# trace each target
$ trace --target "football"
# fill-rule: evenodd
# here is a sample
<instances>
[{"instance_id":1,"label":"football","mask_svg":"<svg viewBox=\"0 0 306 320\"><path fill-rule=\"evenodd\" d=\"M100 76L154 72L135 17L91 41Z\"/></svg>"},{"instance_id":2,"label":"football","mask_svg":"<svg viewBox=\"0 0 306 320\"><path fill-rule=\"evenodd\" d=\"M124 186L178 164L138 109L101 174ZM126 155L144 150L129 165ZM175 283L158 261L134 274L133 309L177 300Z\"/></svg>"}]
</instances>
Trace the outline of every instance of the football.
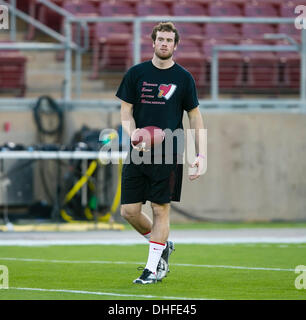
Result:
<instances>
[{"instance_id":1,"label":"football","mask_svg":"<svg viewBox=\"0 0 306 320\"><path fill-rule=\"evenodd\" d=\"M161 128L154 126L148 126L138 130L133 133L131 143L135 146L140 147L144 149L150 149L152 146L161 144L163 141L165 137L165 133L164 132Z\"/></svg>"}]
</instances>

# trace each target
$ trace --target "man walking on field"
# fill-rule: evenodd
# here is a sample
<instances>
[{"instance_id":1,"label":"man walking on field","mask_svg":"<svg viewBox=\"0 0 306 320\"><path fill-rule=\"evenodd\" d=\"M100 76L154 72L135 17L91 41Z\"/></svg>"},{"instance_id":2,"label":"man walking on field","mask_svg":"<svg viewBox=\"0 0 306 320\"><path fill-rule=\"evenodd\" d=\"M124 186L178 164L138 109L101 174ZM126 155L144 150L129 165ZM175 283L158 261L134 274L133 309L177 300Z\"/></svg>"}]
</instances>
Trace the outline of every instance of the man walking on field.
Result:
<instances>
[{"instance_id":1,"label":"man walking on field","mask_svg":"<svg viewBox=\"0 0 306 320\"><path fill-rule=\"evenodd\" d=\"M131 67L125 75L115 96L121 99L121 119L123 127L133 141L133 136L138 129L148 126L156 126L164 130L168 129L173 132L178 129L183 130L182 118L185 110L188 115L190 128L195 130L195 147L197 155L192 165L197 171L189 177L190 181L198 178L202 172L204 165L204 144L199 134L200 130L204 129L194 80L190 73L173 60L173 53L177 49L179 41L179 35L174 25L170 22L160 23L154 27L151 35L154 49L153 59ZM144 163L138 164L131 162L124 164L122 174L121 214L133 227L149 241L149 253L146 266L141 275L133 283L150 284L162 280L167 274L169 270L169 257L174 249L173 241L168 241L169 229L169 213L171 201L180 201L182 181L183 164L178 161L181 152L179 142L173 139L173 148L171 152L173 156L173 163L165 162L167 150L162 149L161 154L162 163ZM151 202L153 221L141 210L143 205L147 200ZM131 144L131 152L136 152L140 157L146 154L145 150ZM154 147L149 156L153 160Z\"/></svg>"}]
</instances>

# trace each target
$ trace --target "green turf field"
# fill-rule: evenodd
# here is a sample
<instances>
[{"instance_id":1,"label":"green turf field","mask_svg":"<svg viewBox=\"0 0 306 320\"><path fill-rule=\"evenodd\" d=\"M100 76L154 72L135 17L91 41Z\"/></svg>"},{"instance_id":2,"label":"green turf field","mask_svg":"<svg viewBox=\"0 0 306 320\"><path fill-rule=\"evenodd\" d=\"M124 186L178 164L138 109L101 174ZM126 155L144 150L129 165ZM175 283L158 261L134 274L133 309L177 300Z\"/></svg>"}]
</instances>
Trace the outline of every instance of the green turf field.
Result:
<instances>
[{"instance_id":1,"label":"green turf field","mask_svg":"<svg viewBox=\"0 0 306 320\"><path fill-rule=\"evenodd\" d=\"M137 270L137 266L144 266L146 261L148 245L118 246L112 245L24 247L0 247L0 265L8 266L9 274L9 289L0 289L0 299L100 299L109 299L114 300L125 299L185 299L189 298L200 299L277 299L306 299L306 289L295 289L295 279L297 275L294 271L297 265L306 265L305 252L306 244L242 244L220 245L190 245L176 244L176 250L171 257L170 275L160 283L144 286L131 283L142 272Z\"/></svg>"}]
</instances>

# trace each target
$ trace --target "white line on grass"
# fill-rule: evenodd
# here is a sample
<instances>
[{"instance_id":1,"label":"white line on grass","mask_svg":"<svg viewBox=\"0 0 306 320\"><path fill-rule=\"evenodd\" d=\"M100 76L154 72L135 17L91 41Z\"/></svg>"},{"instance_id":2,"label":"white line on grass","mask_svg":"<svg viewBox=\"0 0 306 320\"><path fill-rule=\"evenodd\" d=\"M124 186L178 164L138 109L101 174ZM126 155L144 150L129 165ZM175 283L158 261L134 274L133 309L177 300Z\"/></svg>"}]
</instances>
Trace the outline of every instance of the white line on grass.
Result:
<instances>
[{"instance_id":1,"label":"white line on grass","mask_svg":"<svg viewBox=\"0 0 306 320\"><path fill-rule=\"evenodd\" d=\"M82 261L78 260L65 260L43 259L20 258L19 258L0 257L0 262L1 260L8 261L17 261L32 262L55 263L60 263L83 264L121 264L119 265L125 264L129 264L138 265L145 264L145 262L139 262L117 261L90 261L86 260ZM239 266L217 265L195 264L187 264L175 263L171 263L172 266L190 267L209 268L217 268L230 269L251 270L274 271L285 271L294 272L296 269L284 268L279 268L253 267Z\"/></svg>"},{"instance_id":2,"label":"white line on grass","mask_svg":"<svg viewBox=\"0 0 306 320\"><path fill-rule=\"evenodd\" d=\"M178 244L205 244L209 245L222 244L256 244L260 243L281 244L279 243L288 244L306 244L306 236L296 237L272 237L235 237L213 238L209 237L193 238L188 238L184 239L173 237L173 241ZM116 239L104 240L100 239L82 240L58 240L54 239L46 240L47 239L40 240L16 239L8 240L4 240L0 239L0 246L42 246L59 245L57 246L66 245L126 245L144 244L144 239L127 239L123 240L119 239L115 240Z\"/></svg>"},{"instance_id":3,"label":"white line on grass","mask_svg":"<svg viewBox=\"0 0 306 320\"><path fill-rule=\"evenodd\" d=\"M119 297L128 297L156 299L178 300L212 300L214 299L198 298L179 297L171 296L162 296L146 295L128 294L124 294L108 292L101 292L89 291L77 290L55 289L30 288L12 287L8 288L10 289L28 291L50 292L65 293L81 294L88 295L112 296Z\"/></svg>"}]
</instances>

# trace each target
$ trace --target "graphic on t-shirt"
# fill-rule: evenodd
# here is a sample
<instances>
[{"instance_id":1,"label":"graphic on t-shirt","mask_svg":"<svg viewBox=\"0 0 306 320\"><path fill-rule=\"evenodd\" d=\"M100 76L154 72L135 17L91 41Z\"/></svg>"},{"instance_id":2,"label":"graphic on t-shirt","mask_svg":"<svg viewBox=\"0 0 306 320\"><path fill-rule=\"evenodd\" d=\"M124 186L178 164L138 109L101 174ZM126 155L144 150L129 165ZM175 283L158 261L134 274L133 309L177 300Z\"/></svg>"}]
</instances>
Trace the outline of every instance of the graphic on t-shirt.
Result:
<instances>
[{"instance_id":1,"label":"graphic on t-shirt","mask_svg":"<svg viewBox=\"0 0 306 320\"><path fill-rule=\"evenodd\" d=\"M159 91L158 98L164 97L167 100L169 100L171 96L172 96L175 91L177 87L176 85L172 84L167 85L163 84L162 83L159 87Z\"/></svg>"}]
</instances>

